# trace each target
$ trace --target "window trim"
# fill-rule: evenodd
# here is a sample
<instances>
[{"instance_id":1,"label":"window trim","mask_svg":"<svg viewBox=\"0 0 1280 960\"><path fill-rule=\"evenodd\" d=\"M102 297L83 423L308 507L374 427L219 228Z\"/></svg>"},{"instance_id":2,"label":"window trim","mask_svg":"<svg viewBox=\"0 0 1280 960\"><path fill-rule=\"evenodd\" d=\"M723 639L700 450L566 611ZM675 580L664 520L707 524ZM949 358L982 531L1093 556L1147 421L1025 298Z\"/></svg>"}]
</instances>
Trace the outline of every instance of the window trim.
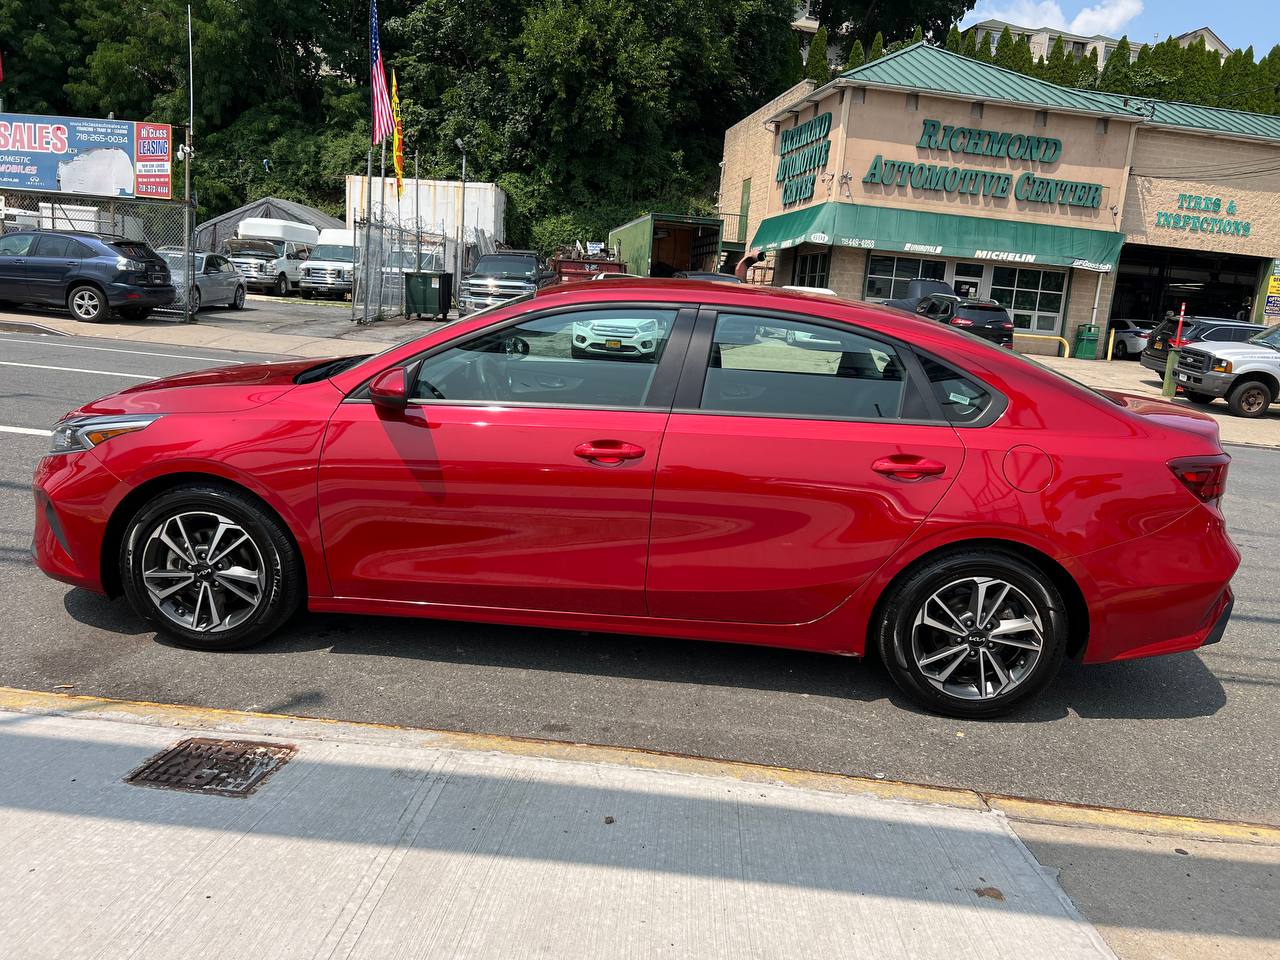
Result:
<instances>
[{"instance_id":1,"label":"window trim","mask_svg":"<svg viewBox=\"0 0 1280 960\"><path fill-rule=\"evenodd\" d=\"M434 406L527 408L644 412L669 412L675 395L679 374L680 357L687 355L687 348L694 324L696 306L689 303L665 301L604 301L530 310L517 314L498 323L470 331L423 350L397 365L403 367L411 383L415 383L422 363L441 353L477 338L523 323L547 317L605 309L643 309L675 311L676 317L644 402L638 405L617 405L558 403L531 401L464 400L409 397L407 407L430 407ZM382 367L348 393L342 403L373 403L368 394L369 383L389 367Z\"/></svg>"},{"instance_id":2,"label":"window trim","mask_svg":"<svg viewBox=\"0 0 1280 960\"><path fill-rule=\"evenodd\" d=\"M913 347L905 342L853 324L820 316L756 307L742 307L731 305L704 305L698 312L697 321L686 356L671 413L692 415L733 417L755 419L790 419L816 422L890 424L955 427L960 426L947 419L931 390L920 388L929 385ZM823 327L839 332L852 333L890 348L902 359L905 375L902 407L907 401L907 391L914 391L924 408L931 411L932 418L921 419L898 416L891 418L874 418L819 416L803 414L757 413L738 411L703 410L701 405L716 323L720 314L757 317L763 320L789 321ZM980 379L961 371L962 376L983 383ZM996 396L1004 396L992 388L986 387ZM944 363L949 369L955 369L953 364Z\"/></svg>"}]
</instances>

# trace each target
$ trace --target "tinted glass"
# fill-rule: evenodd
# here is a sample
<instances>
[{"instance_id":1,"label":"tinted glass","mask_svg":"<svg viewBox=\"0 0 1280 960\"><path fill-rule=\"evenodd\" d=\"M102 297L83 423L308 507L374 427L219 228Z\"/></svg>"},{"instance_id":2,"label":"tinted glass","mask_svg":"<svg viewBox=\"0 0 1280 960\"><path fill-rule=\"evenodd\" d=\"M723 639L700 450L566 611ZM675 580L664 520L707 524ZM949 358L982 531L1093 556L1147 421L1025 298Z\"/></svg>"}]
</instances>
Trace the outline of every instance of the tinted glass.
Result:
<instances>
[{"instance_id":1,"label":"tinted glass","mask_svg":"<svg viewBox=\"0 0 1280 960\"><path fill-rule=\"evenodd\" d=\"M0 256L23 256L28 253L32 244L33 234L11 234L0 238Z\"/></svg>"},{"instance_id":2,"label":"tinted glass","mask_svg":"<svg viewBox=\"0 0 1280 960\"><path fill-rule=\"evenodd\" d=\"M930 358L921 356L920 359L934 395L948 420L955 423L968 423L978 420L990 407L994 396L985 388L951 368Z\"/></svg>"},{"instance_id":3,"label":"tinted glass","mask_svg":"<svg viewBox=\"0 0 1280 960\"><path fill-rule=\"evenodd\" d=\"M539 318L488 332L424 360L412 396L423 401L481 401L605 407L642 407L676 318L676 311L645 308L623 308L580 311Z\"/></svg>"},{"instance_id":4,"label":"tinted glass","mask_svg":"<svg viewBox=\"0 0 1280 960\"><path fill-rule=\"evenodd\" d=\"M119 241L110 246L124 256L134 260L143 261L156 258L156 255L146 243L132 241Z\"/></svg>"},{"instance_id":5,"label":"tinted glass","mask_svg":"<svg viewBox=\"0 0 1280 960\"><path fill-rule=\"evenodd\" d=\"M875 420L899 418L905 388L904 367L892 346L853 333L786 319L764 319L754 316L722 314L717 321L701 405L703 410L774 416Z\"/></svg>"},{"instance_id":6,"label":"tinted glass","mask_svg":"<svg viewBox=\"0 0 1280 960\"><path fill-rule=\"evenodd\" d=\"M479 258L474 272L492 276L501 276L506 275L524 277L535 275L537 269L537 261L531 257L492 255L487 255Z\"/></svg>"},{"instance_id":7,"label":"tinted glass","mask_svg":"<svg viewBox=\"0 0 1280 960\"><path fill-rule=\"evenodd\" d=\"M37 239L31 254L38 257L57 258L66 258L74 256L75 241L70 238L53 234L41 234Z\"/></svg>"}]
</instances>

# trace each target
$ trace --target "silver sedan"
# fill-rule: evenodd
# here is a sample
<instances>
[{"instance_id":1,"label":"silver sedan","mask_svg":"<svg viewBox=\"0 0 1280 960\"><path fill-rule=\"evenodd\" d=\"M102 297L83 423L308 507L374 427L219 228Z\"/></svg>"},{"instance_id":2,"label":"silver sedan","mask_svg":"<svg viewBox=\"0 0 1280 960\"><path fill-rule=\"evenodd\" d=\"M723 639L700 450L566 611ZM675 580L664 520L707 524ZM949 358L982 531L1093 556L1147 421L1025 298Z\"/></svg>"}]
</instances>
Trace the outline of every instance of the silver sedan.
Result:
<instances>
[{"instance_id":1,"label":"silver sedan","mask_svg":"<svg viewBox=\"0 0 1280 960\"><path fill-rule=\"evenodd\" d=\"M226 257L211 252L194 252L192 256L194 263L196 282L190 293L192 314L196 312L203 306L218 305L228 305L235 309L244 308L246 288L242 277L235 265ZM186 270L186 258L182 249L164 248L159 251L169 266L173 285L180 290L188 288L184 281Z\"/></svg>"}]
</instances>

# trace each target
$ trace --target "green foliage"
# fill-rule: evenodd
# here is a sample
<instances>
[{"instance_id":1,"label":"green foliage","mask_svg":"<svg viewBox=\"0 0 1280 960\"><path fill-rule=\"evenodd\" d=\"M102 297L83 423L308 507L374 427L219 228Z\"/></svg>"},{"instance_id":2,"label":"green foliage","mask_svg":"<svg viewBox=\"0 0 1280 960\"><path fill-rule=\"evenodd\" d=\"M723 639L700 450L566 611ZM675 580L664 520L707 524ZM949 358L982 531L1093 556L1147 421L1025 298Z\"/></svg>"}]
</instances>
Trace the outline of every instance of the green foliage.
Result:
<instances>
[{"instance_id":1,"label":"green foliage","mask_svg":"<svg viewBox=\"0 0 1280 960\"><path fill-rule=\"evenodd\" d=\"M1106 92L1121 93L1128 92L1132 67L1132 59L1131 46L1126 35L1121 38L1104 65L1098 87Z\"/></svg>"},{"instance_id":2,"label":"green foliage","mask_svg":"<svg viewBox=\"0 0 1280 960\"><path fill-rule=\"evenodd\" d=\"M834 30L848 25L849 35L868 43L877 31L892 39L906 39L916 27L921 30L921 36L940 37L973 7L973 0L895 0L891 4L880 0L812 0L809 13L821 23Z\"/></svg>"},{"instance_id":3,"label":"green foliage","mask_svg":"<svg viewBox=\"0 0 1280 960\"><path fill-rule=\"evenodd\" d=\"M801 82L805 77L806 72L804 58L801 48L799 34L793 31L787 48L785 61L782 73L782 81L785 87L790 87Z\"/></svg>"},{"instance_id":4,"label":"green foliage","mask_svg":"<svg viewBox=\"0 0 1280 960\"><path fill-rule=\"evenodd\" d=\"M924 32L923 27L919 24L917 24L912 34L909 42L913 44L921 42L924 40Z\"/></svg>"},{"instance_id":5,"label":"green foliage","mask_svg":"<svg viewBox=\"0 0 1280 960\"><path fill-rule=\"evenodd\" d=\"M971 29L963 33L961 54L971 59L977 59L978 55L977 50L977 30Z\"/></svg>"},{"instance_id":6,"label":"green foliage","mask_svg":"<svg viewBox=\"0 0 1280 960\"><path fill-rule=\"evenodd\" d=\"M952 24L948 32L945 43L945 49L954 53L962 53L963 41L962 36L956 24Z\"/></svg>"},{"instance_id":7,"label":"green foliage","mask_svg":"<svg viewBox=\"0 0 1280 960\"><path fill-rule=\"evenodd\" d=\"M984 34L980 37L976 38L976 45L975 58L980 61L986 63L994 63L994 52L992 48L988 34Z\"/></svg>"},{"instance_id":8,"label":"green foliage","mask_svg":"<svg viewBox=\"0 0 1280 960\"><path fill-rule=\"evenodd\" d=\"M1062 37L1058 35L1043 66L1043 78L1053 83L1068 86L1074 81L1075 77L1074 65L1066 55L1064 43Z\"/></svg>"},{"instance_id":9,"label":"green foliage","mask_svg":"<svg viewBox=\"0 0 1280 960\"><path fill-rule=\"evenodd\" d=\"M994 55L994 61L995 65L1009 69L1016 69L1014 62L1014 50L1016 45L1009 27L1005 26L1000 33Z\"/></svg>"},{"instance_id":10,"label":"green foliage","mask_svg":"<svg viewBox=\"0 0 1280 960\"><path fill-rule=\"evenodd\" d=\"M828 32L826 26L820 26L815 33L810 43L806 65L805 75L814 82L816 86L822 86L831 79L831 70L828 58Z\"/></svg>"},{"instance_id":11,"label":"green foliage","mask_svg":"<svg viewBox=\"0 0 1280 960\"><path fill-rule=\"evenodd\" d=\"M867 55L867 62L872 62L879 59L885 55L884 42L884 38L882 32L877 32L872 41L870 49Z\"/></svg>"},{"instance_id":12,"label":"green foliage","mask_svg":"<svg viewBox=\"0 0 1280 960\"><path fill-rule=\"evenodd\" d=\"M866 61L866 54L860 39L855 39L849 53L845 68L847 70L851 70L863 65Z\"/></svg>"},{"instance_id":13,"label":"green foliage","mask_svg":"<svg viewBox=\"0 0 1280 960\"><path fill-rule=\"evenodd\" d=\"M1255 101L1256 88L1262 85L1257 64L1255 63L1253 49L1250 45L1245 51L1237 50L1228 55L1222 63L1217 105L1239 109L1249 109L1251 102Z\"/></svg>"},{"instance_id":14,"label":"green foliage","mask_svg":"<svg viewBox=\"0 0 1280 960\"><path fill-rule=\"evenodd\" d=\"M1018 40L1014 45L1011 69L1027 75L1033 75L1035 68L1034 58L1028 40L1024 37Z\"/></svg>"}]
</instances>

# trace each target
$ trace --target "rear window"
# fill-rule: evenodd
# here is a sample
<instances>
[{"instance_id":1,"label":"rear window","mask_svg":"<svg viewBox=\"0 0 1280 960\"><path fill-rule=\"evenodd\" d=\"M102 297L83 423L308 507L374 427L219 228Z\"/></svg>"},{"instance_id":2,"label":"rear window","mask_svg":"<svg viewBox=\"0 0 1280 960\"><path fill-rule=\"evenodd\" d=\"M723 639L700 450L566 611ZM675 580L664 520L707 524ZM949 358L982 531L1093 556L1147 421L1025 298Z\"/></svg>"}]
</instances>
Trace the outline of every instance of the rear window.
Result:
<instances>
[{"instance_id":1,"label":"rear window","mask_svg":"<svg viewBox=\"0 0 1280 960\"><path fill-rule=\"evenodd\" d=\"M1004 308L995 303L986 304L980 303L961 303L958 308L958 313L969 315L980 315L986 317L1001 316L1005 314Z\"/></svg>"},{"instance_id":2,"label":"rear window","mask_svg":"<svg viewBox=\"0 0 1280 960\"><path fill-rule=\"evenodd\" d=\"M153 260L158 257L153 250L144 242L130 241L118 241L110 244L111 248L117 251L127 258L137 260Z\"/></svg>"},{"instance_id":3,"label":"rear window","mask_svg":"<svg viewBox=\"0 0 1280 960\"><path fill-rule=\"evenodd\" d=\"M992 393L984 387L950 367L921 354L920 359L934 396L940 405L947 420L953 423L971 423L980 419L990 408L994 398Z\"/></svg>"}]
</instances>

